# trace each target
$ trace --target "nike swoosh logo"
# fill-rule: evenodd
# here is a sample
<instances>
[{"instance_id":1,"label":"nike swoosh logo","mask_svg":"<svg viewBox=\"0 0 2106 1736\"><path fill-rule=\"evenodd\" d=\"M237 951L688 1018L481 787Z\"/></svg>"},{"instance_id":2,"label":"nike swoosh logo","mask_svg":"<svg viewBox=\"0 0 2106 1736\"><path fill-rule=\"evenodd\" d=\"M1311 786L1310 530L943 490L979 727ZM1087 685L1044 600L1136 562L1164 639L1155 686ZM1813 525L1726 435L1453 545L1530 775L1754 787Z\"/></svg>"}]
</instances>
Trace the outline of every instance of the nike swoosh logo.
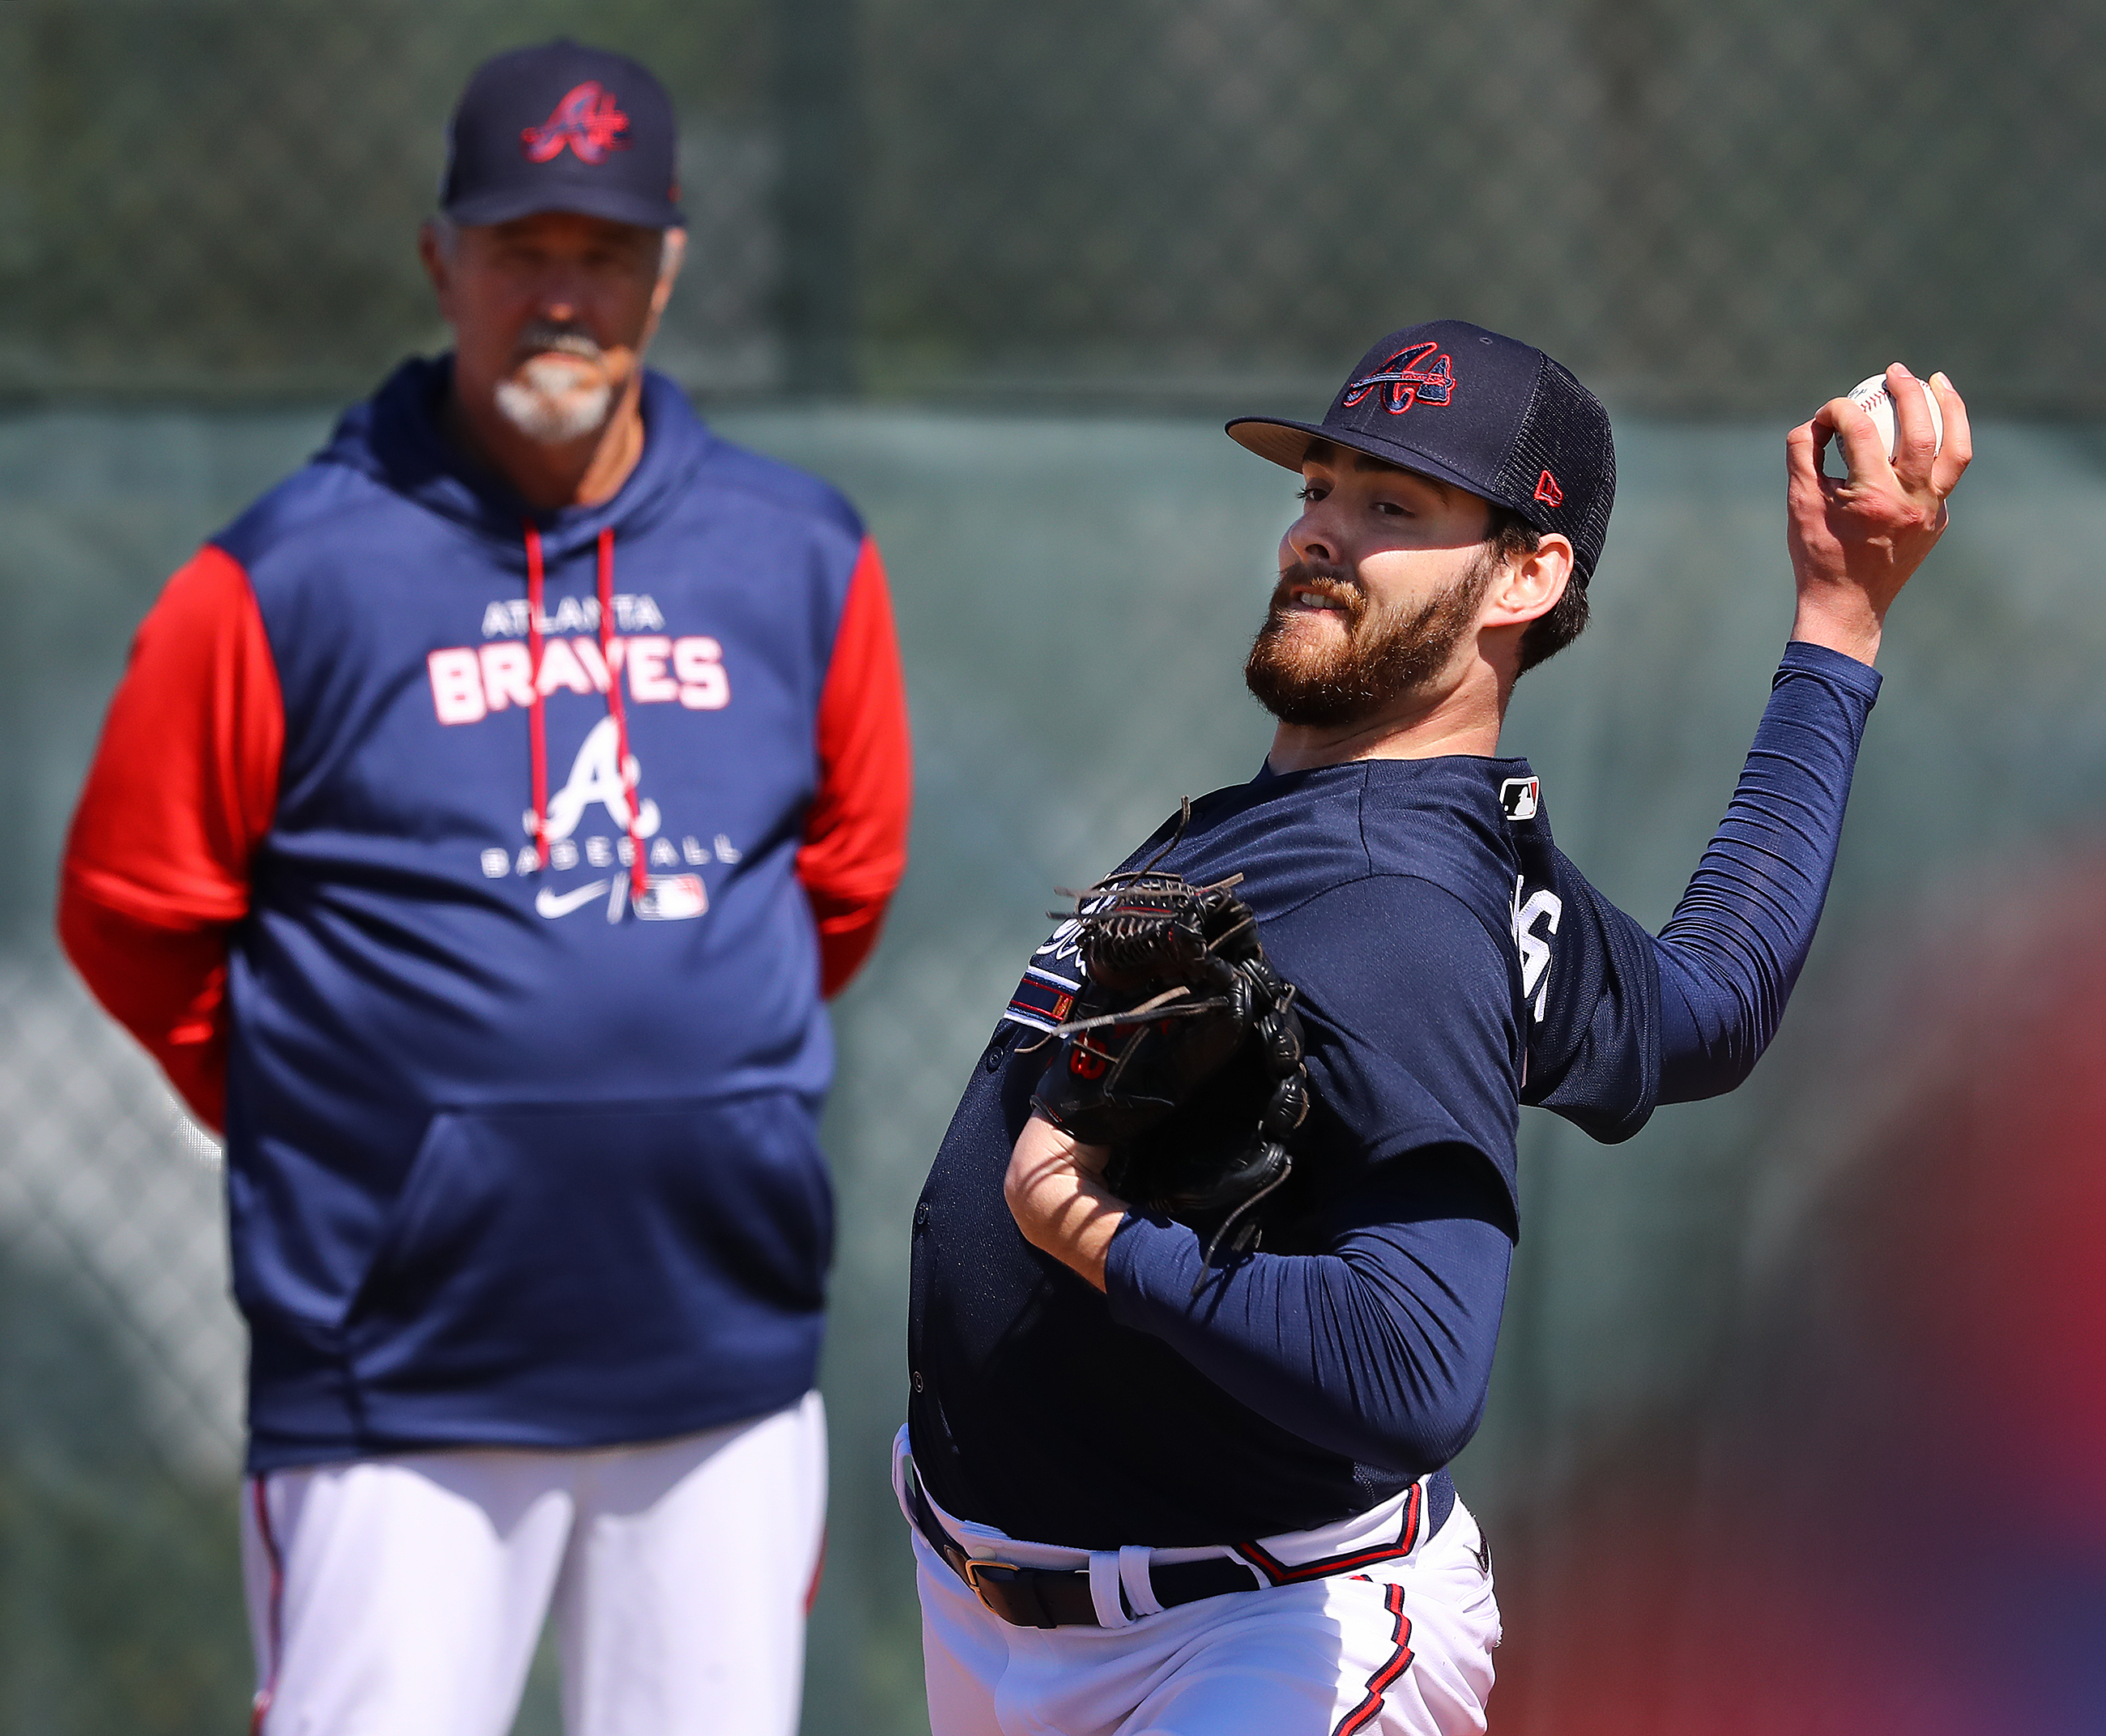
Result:
<instances>
[{"instance_id":1,"label":"nike swoosh logo","mask_svg":"<svg viewBox=\"0 0 2106 1736\"><path fill-rule=\"evenodd\" d=\"M611 881L603 879L559 895L551 888L544 887L537 893L535 906L538 914L545 918L558 918L580 908L606 891Z\"/></svg>"}]
</instances>

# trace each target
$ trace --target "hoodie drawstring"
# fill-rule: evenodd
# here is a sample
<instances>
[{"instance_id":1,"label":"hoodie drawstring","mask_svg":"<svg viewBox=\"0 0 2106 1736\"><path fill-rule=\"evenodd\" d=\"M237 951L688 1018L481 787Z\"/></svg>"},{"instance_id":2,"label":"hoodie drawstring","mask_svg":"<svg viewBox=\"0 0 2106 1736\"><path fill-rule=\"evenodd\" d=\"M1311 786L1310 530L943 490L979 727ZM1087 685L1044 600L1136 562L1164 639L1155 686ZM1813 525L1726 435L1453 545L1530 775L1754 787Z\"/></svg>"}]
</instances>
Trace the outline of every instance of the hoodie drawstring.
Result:
<instances>
[{"instance_id":1,"label":"hoodie drawstring","mask_svg":"<svg viewBox=\"0 0 2106 1736\"><path fill-rule=\"evenodd\" d=\"M600 531L598 541L598 636L603 662L607 671L608 709L616 725L617 776L625 792L625 830L631 848L630 873L633 897L642 899L647 890L647 877L643 840L639 832L640 766L635 784L630 782L630 753L621 684L613 645L614 617L613 567L614 531L609 525Z\"/></svg>"},{"instance_id":2,"label":"hoodie drawstring","mask_svg":"<svg viewBox=\"0 0 2106 1736\"><path fill-rule=\"evenodd\" d=\"M531 698L529 717L531 792L538 866L544 872L549 868L550 847L547 828L547 772L544 715L541 682L544 644L543 630L544 567L542 543L538 529L530 523L524 527L528 578L528 638Z\"/></svg>"},{"instance_id":3,"label":"hoodie drawstring","mask_svg":"<svg viewBox=\"0 0 2106 1736\"><path fill-rule=\"evenodd\" d=\"M610 525L599 531L598 542L598 644L606 677L608 711L616 728L616 779L625 793L625 832L630 851L630 875L633 898L640 900L646 895L648 883L643 842L639 831L640 774L632 783L625 708L621 691L621 671L614 644L613 529ZM537 527L529 521L523 527L528 579L528 640L531 698L529 726L533 827L539 866L544 870L549 866L546 743L542 672L544 651L543 616L544 571L542 540Z\"/></svg>"}]
</instances>

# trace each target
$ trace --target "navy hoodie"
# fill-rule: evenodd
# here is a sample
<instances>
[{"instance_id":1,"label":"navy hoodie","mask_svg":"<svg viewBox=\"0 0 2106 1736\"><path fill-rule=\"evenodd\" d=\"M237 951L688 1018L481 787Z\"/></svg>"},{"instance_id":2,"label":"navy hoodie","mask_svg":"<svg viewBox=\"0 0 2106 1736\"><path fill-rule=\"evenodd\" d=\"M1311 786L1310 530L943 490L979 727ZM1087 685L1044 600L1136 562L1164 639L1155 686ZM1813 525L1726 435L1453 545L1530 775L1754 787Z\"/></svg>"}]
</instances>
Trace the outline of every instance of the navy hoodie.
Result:
<instances>
[{"instance_id":1,"label":"navy hoodie","mask_svg":"<svg viewBox=\"0 0 2106 1736\"><path fill-rule=\"evenodd\" d=\"M815 1125L833 1061L822 998L862 957L903 865L907 781L905 713L882 568L855 513L825 484L715 438L662 376L646 379L643 458L610 501L537 516L450 447L437 425L448 363L411 361L342 421L325 451L238 518L176 577L140 631L68 844L60 931L84 977L209 1121L223 1104L235 1294L251 1328L251 1465L256 1469L450 1443L564 1447L660 1438L768 1411L813 1384L833 1222Z\"/></svg>"}]
</instances>

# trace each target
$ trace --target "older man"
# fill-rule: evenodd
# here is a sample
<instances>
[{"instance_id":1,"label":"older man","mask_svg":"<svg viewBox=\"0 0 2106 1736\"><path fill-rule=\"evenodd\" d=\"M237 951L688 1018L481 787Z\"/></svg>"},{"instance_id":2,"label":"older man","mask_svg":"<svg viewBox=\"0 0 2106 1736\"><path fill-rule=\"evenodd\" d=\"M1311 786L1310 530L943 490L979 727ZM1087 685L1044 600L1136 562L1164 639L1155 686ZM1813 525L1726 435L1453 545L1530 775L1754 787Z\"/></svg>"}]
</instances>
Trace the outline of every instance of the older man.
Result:
<instances>
[{"instance_id":1,"label":"older man","mask_svg":"<svg viewBox=\"0 0 2106 1736\"><path fill-rule=\"evenodd\" d=\"M647 71L624 57L561 42L499 56L475 73L454 117L441 208L421 243L454 352L405 364L309 464L242 515L176 575L141 628L83 796L65 861L60 930L82 975L226 1142L235 1293L251 1329L247 1550L262 1732L500 1733L509 1728L544 1614L558 1616L570 1729L597 1736L791 1731L823 1519L826 1448L814 1378L832 1209L814 1129L832 1058L822 1005L865 957L903 865L908 792L907 720L883 570L854 511L823 484L717 439L643 360L683 253L670 101Z\"/></svg>"}]
</instances>

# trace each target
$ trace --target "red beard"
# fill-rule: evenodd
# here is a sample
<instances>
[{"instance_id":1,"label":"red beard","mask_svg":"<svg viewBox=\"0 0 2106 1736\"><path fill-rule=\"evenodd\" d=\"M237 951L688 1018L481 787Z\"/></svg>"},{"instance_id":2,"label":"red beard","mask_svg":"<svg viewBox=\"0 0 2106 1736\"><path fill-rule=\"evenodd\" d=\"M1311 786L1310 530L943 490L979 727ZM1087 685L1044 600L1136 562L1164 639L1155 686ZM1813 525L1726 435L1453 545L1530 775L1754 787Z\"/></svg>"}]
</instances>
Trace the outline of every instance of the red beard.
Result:
<instances>
[{"instance_id":1,"label":"red beard","mask_svg":"<svg viewBox=\"0 0 2106 1736\"><path fill-rule=\"evenodd\" d=\"M1298 562L1283 571L1245 666L1246 684L1266 710L1282 723L1322 729L1350 728L1376 716L1397 700L1427 685L1448 666L1457 648L1473 629L1477 609L1494 567L1482 554L1452 586L1414 609L1378 604L1349 571L1323 562ZM1292 633L1293 594L1297 590L1315 591L1342 606L1345 642L1315 649L1295 644Z\"/></svg>"}]
</instances>

